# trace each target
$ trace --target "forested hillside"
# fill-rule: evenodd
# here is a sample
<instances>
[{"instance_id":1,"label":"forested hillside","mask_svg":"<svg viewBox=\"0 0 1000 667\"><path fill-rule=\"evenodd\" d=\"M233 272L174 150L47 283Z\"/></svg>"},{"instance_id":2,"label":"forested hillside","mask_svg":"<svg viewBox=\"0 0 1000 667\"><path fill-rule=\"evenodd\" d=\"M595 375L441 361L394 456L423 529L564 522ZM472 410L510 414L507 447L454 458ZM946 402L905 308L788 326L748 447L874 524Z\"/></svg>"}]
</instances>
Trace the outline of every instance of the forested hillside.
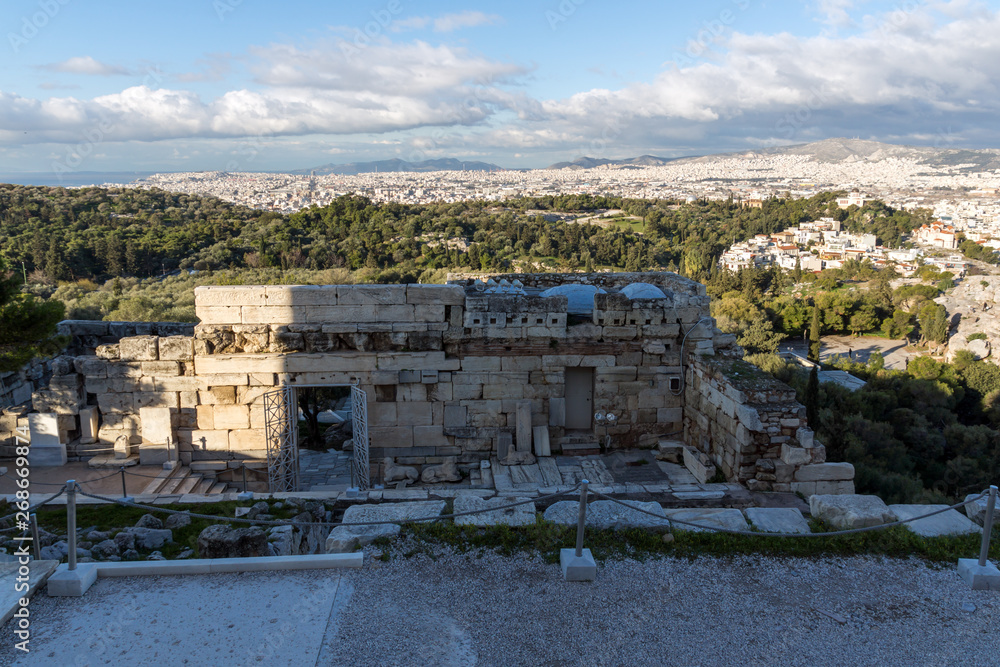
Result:
<instances>
[{"instance_id":1,"label":"forested hillside","mask_svg":"<svg viewBox=\"0 0 1000 667\"><path fill-rule=\"evenodd\" d=\"M117 277L151 277L179 269L207 270L252 268L369 270L369 276L387 281L416 281L424 272L445 269L501 270L572 270L598 268L633 270L667 268L707 281L719 256L730 243L826 215L842 220L848 229L874 232L885 245L897 246L901 234L926 221L926 213L911 215L874 202L862 208L839 209L834 202L837 193L824 193L808 199L771 199L761 209L743 208L731 201L702 201L686 204L665 200L637 200L579 195L512 200L503 203L471 202L420 205L376 204L362 197L345 196L324 208L314 208L289 215L250 210L211 198L149 190L72 189L0 185L0 254L11 263L52 282L85 279L101 282ZM538 211L585 212L616 208L641 220L639 227L549 222Z\"/></svg>"}]
</instances>

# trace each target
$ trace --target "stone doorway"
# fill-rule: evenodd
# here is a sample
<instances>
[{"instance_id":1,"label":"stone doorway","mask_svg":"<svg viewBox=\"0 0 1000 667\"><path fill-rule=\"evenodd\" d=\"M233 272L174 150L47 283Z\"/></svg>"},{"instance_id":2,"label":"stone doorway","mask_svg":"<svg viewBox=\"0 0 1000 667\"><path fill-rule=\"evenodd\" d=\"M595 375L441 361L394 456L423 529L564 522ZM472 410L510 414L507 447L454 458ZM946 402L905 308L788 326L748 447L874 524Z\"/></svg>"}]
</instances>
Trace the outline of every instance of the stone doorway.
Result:
<instances>
[{"instance_id":1,"label":"stone doorway","mask_svg":"<svg viewBox=\"0 0 1000 667\"><path fill-rule=\"evenodd\" d=\"M589 367L574 367L565 369L565 428L569 431L592 431L593 421L594 369Z\"/></svg>"},{"instance_id":2,"label":"stone doorway","mask_svg":"<svg viewBox=\"0 0 1000 667\"><path fill-rule=\"evenodd\" d=\"M327 491L334 486L356 486L364 490L371 487L370 478L367 403L367 393L356 385L335 384L331 385L299 385L287 386L265 394L265 422L268 453L269 486L271 491L299 491L318 486ZM304 423L306 412L324 428L334 428L340 425L349 426L352 446L350 451L330 449L300 450L300 423ZM341 400L336 404L324 405L323 401L335 398L340 393L347 393L346 402ZM346 390L326 396L333 388ZM324 398L317 403L316 396L322 393ZM300 459L306 468L301 470Z\"/></svg>"}]
</instances>

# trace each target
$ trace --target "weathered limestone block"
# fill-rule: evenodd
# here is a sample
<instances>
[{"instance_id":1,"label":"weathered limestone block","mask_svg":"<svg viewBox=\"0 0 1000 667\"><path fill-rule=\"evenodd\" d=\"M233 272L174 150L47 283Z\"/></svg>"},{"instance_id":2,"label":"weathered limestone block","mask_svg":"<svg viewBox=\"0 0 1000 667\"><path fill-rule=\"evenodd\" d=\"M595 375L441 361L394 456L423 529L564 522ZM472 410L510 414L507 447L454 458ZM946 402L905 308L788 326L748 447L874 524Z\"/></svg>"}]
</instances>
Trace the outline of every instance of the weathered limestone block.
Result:
<instances>
[{"instance_id":1,"label":"weathered limestone block","mask_svg":"<svg viewBox=\"0 0 1000 667\"><path fill-rule=\"evenodd\" d=\"M134 397L132 393L102 393L97 395L98 406L102 415L107 415L110 413L131 413L135 411Z\"/></svg>"},{"instance_id":2,"label":"weathered limestone block","mask_svg":"<svg viewBox=\"0 0 1000 667\"><path fill-rule=\"evenodd\" d=\"M76 373L90 377L100 378L107 377L107 373L108 361L95 356L79 356L74 359L74 368Z\"/></svg>"},{"instance_id":3,"label":"weathered limestone block","mask_svg":"<svg viewBox=\"0 0 1000 667\"><path fill-rule=\"evenodd\" d=\"M249 429L249 407L245 405L216 405L214 408L214 423L216 429Z\"/></svg>"},{"instance_id":4,"label":"weathered limestone block","mask_svg":"<svg viewBox=\"0 0 1000 667\"><path fill-rule=\"evenodd\" d=\"M237 429L229 432L229 450L232 452L240 452L245 453L266 450L266 442L263 429Z\"/></svg>"},{"instance_id":5,"label":"weathered limestone block","mask_svg":"<svg viewBox=\"0 0 1000 667\"><path fill-rule=\"evenodd\" d=\"M804 466L811 462L811 451L801 447L796 447L785 442L781 446L781 459L784 463L795 466ZM818 481L815 479L808 480L804 479L800 479L796 481Z\"/></svg>"},{"instance_id":6,"label":"weathered limestone block","mask_svg":"<svg viewBox=\"0 0 1000 667\"><path fill-rule=\"evenodd\" d=\"M486 499L465 494L461 494L454 499L454 513L475 512L482 512L478 514L458 517L454 520L456 525L489 526L496 525L519 526L535 525L536 520L534 503L528 502L529 498L513 497L498 497ZM523 501L525 504L512 507L507 506ZM488 467L483 471L490 471Z\"/></svg>"},{"instance_id":7,"label":"weathered limestone block","mask_svg":"<svg viewBox=\"0 0 1000 667\"><path fill-rule=\"evenodd\" d=\"M156 407L180 409L178 392L160 392L150 391L148 392L135 392L133 395L135 409L140 409L144 407Z\"/></svg>"},{"instance_id":8,"label":"weathered limestone block","mask_svg":"<svg viewBox=\"0 0 1000 667\"><path fill-rule=\"evenodd\" d=\"M99 422L99 415L97 407L93 407L82 408L79 413L80 427L80 440L81 444L89 444L97 442L98 438Z\"/></svg>"},{"instance_id":9,"label":"weathered limestone block","mask_svg":"<svg viewBox=\"0 0 1000 667\"><path fill-rule=\"evenodd\" d=\"M432 447L441 448L450 446L450 442L446 436L442 425L438 424L439 425L413 426L413 441L415 447Z\"/></svg>"},{"instance_id":10,"label":"weathered limestone block","mask_svg":"<svg viewBox=\"0 0 1000 667\"><path fill-rule=\"evenodd\" d=\"M337 305L390 305L407 304L407 285L353 285L349 286L339 285L337 289Z\"/></svg>"},{"instance_id":11,"label":"weathered limestone block","mask_svg":"<svg viewBox=\"0 0 1000 667\"><path fill-rule=\"evenodd\" d=\"M160 361L189 361L193 360L194 354L194 338L187 336L170 336L159 338L158 345L158 353Z\"/></svg>"},{"instance_id":12,"label":"weathered limestone block","mask_svg":"<svg viewBox=\"0 0 1000 667\"><path fill-rule=\"evenodd\" d=\"M933 516L903 524L908 530L924 537L937 537L981 533L982 529L968 518L955 510L951 509ZM936 504L912 505L895 504L888 507L901 521L909 519L947 508L947 505Z\"/></svg>"},{"instance_id":13,"label":"weathered limestone block","mask_svg":"<svg viewBox=\"0 0 1000 667\"><path fill-rule=\"evenodd\" d=\"M144 376L150 376L173 377L181 375L180 363L176 361L145 361L140 364L141 371Z\"/></svg>"},{"instance_id":14,"label":"weathered limestone block","mask_svg":"<svg viewBox=\"0 0 1000 667\"><path fill-rule=\"evenodd\" d=\"M95 352L96 356L100 359L107 360L118 360L120 357L120 347L118 343L114 344L98 345Z\"/></svg>"},{"instance_id":15,"label":"weathered limestone block","mask_svg":"<svg viewBox=\"0 0 1000 667\"><path fill-rule=\"evenodd\" d=\"M850 481L854 479L855 472L853 464L842 462L840 463L828 463L804 465L796 470L793 481L800 482L825 482Z\"/></svg>"},{"instance_id":16,"label":"weathered limestone block","mask_svg":"<svg viewBox=\"0 0 1000 667\"><path fill-rule=\"evenodd\" d=\"M849 529L880 525L896 521L897 517L878 496L862 495L824 495L818 494L810 497L809 502L812 516L825 522L836 529Z\"/></svg>"},{"instance_id":17,"label":"weathered limestone block","mask_svg":"<svg viewBox=\"0 0 1000 667\"><path fill-rule=\"evenodd\" d=\"M624 530L634 528L642 528L659 532L668 532L671 526L663 509L657 502L624 501L629 507L610 501L600 500L589 503L587 507L586 526L601 529ZM580 505L577 501L559 501L550 506L543 514L544 520L563 525L577 525ZM651 512L661 518L654 517L643 512Z\"/></svg>"},{"instance_id":18,"label":"weathered limestone block","mask_svg":"<svg viewBox=\"0 0 1000 667\"><path fill-rule=\"evenodd\" d=\"M683 459L684 465L698 481L700 483L705 483L715 475L715 466L707 455L690 447L684 447L683 452Z\"/></svg>"},{"instance_id":19,"label":"weathered limestone block","mask_svg":"<svg viewBox=\"0 0 1000 667\"><path fill-rule=\"evenodd\" d=\"M154 361L158 360L158 337L154 336L137 336L122 338L119 342L120 359L123 361Z\"/></svg>"},{"instance_id":20,"label":"weathered limestone block","mask_svg":"<svg viewBox=\"0 0 1000 667\"><path fill-rule=\"evenodd\" d=\"M353 505L345 511L343 519L344 523L361 523L365 521L379 522L384 521L401 521L420 518L439 516L445 507L445 501L421 501L394 503L385 503L377 505ZM339 553L351 551L368 544L381 537L390 537L400 534L400 524L383 524L385 525L337 526L332 530L326 542L326 553Z\"/></svg>"},{"instance_id":21,"label":"weathered limestone block","mask_svg":"<svg viewBox=\"0 0 1000 667\"><path fill-rule=\"evenodd\" d=\"M229 451L229 432L224 430L212 430L198 429L190 432L192 449L196 451Z\"/></svg>"},{"instance_id":22,"label":"weathered limestone block","mask_svg":"<svg viewBox=\"0 0 1000 667\"><path fill-rule=\"evenodd\" d=\"M169 408L153 407L144 407L139 410L139 416L141 424L143 442L150 443L165 443L169 439L174 437L174 427L175 411Z\"/></svg>"},{"instance_id":23,"label":"weathered limestone block","mask_svg":"<svg viewBox=\"0 0 1000 667\"><path fill-rule=\"evenodd\" d=\"M980 525L984 525L989 497L987 495L965 506L965 511L969 519ZM968 502L980 495L978 492L974 494L969 494L965 497L965 501Z\"/></svg>"}]
</instances>

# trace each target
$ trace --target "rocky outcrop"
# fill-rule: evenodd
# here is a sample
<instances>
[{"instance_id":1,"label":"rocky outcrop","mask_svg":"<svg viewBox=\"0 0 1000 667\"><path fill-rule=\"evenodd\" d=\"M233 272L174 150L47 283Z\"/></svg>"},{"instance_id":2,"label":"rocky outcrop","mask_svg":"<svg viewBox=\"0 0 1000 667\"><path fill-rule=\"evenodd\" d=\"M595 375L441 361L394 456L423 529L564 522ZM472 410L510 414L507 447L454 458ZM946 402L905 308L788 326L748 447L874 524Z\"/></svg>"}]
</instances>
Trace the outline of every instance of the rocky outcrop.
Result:
<instances>
[{"instance_id":1,"label":"rocky outcrop","mask_svg":"<svg viewBox=\"0 0 1000 667\"><path fill-rule=\"evenodd\" d=\"M263 529L257 526L235 529L225 524L216 524L206 528L199 534L197 542L199 555L203 558L261 557L270 555L267 536Z\"/></svg>"}]
</instances>

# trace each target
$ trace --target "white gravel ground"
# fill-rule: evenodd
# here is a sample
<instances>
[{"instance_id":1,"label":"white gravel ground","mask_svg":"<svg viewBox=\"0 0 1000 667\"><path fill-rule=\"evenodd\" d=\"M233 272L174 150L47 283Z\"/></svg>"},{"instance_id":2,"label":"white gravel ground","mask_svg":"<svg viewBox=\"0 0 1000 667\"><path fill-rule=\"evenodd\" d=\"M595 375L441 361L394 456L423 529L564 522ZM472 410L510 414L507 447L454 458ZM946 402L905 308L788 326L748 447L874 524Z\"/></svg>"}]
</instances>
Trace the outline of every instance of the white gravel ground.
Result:
<instances>
[{"instance_id":1,"label":"white gravel ground","mask_svg":"<svg viewBox=\"0 0 1000 667\"><path fill-rule=\"evenodd\" d=\"M558 567L532 558L455 553L440 549L408 558L396 556L386 563L368 558L362 570L113 579L101 580L83 599L37 597L31 604L33 637L29 656L17 655L10 624L0 634L0 664L49 665L515 665L779 665L783 666L864 665L1000 665L1000 593L969 591L952 566L935 570L922 562L878 558L786 559L755 557L615 561L602 564L594 584L565 584Z\"/></svg>"}]
</instances>

